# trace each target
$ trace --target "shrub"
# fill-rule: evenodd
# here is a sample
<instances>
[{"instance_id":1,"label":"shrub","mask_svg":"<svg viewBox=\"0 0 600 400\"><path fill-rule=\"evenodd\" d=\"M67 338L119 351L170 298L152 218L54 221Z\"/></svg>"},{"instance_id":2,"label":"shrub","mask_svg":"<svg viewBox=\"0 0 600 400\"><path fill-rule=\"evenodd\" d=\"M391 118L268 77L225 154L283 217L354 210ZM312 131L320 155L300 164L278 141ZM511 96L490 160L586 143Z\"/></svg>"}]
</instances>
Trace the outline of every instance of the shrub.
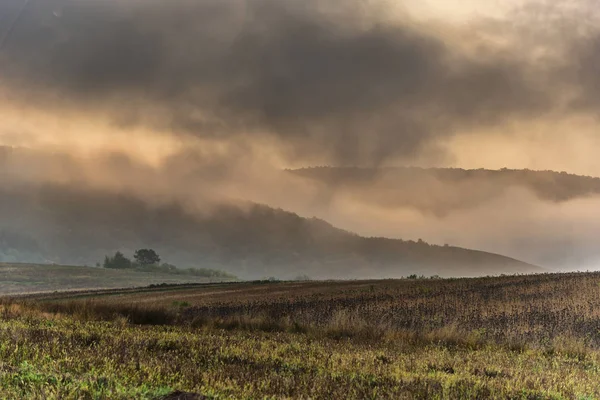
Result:
<instances>
[{"instance_id":1,"label":"shrub","mask_svg":"<svg viewBox=\"0 0 600 400\"><path fill-rule=\"evenodd\" d=\"M121 252L117 251L113 257L106 256L103 264L104 268L117 269L125 269L132 268L133 264L132 264L131 260L124 256Z\"/></svg>"}]
</instances>

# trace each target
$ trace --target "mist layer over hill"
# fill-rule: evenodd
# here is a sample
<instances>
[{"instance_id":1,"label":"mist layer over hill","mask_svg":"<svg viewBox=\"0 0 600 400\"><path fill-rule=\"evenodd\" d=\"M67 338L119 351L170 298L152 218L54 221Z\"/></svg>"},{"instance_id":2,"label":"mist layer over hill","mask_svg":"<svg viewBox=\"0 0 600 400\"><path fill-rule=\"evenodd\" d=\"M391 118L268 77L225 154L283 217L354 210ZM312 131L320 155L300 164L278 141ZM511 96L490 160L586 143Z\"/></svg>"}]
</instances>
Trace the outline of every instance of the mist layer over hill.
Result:
<instances>
[{"instance_id":1,"label":"mist layer over hill","mask_svg":"<svg viewBox=\"0 0 600 400\"><path fill-rule=\"evenodd\" d=\"M334 193L340 190L348 192L366 202L371 202L388 208L410 207L425 213L430 213L442 217L456 210L472 208L501 196L512 189L525 189L541 200L558 203L581 198L588 198L600 195L600 177L580 176L564 172L502 169L503 170L489 170L485 169L469 170L457 168L428 168L408 167L368 168L348 167L344 168L328 167L316 167L291 170L294 174L323 183L322 189Z\"/></svg>"},{"instance_id":2,"label":"mist layer over hill","mask_svg":"<svg viewBox=\"0 0 600 400\"><path fill-rule=\"evenodd\" d=\"M61 186L42 186L0 191L0 217L4 223L0 235L0 249L7 261L42 261L66 264L93 264L114 251L132 252L135 248L151 246L161 254L164 260L181 266L220 268L247 278L261 278L269 276L288 278L305 275L315 278L342 278L397 277L415 274L450 276L471 276L506 273L540 272L539 268L502 256L452 247L432 246L428 243L363 237L338 229L319 219L306 219L292 213L255 204L233 204L216 206L209 214L193 213L174 203L154 207L141 200L105 191L79 190Z\"/></svg>"},{"instance_id":3,"label":"mist layer over hill","mask_svg":"<svg viewBox=\"0 0 600 400\"><path fill-rule=\"evenodd\" d=\"M435 243L449 243L497 252L556 269L596 269L600 264L600 252L595 239L600 233L600 222L596 211L600 205L600 178L580 176L563 172L503 169L499 170L446 168L349 168L319 167L288 171L295 177L301 177L317 185L320 196L314 200L329 214L329 220L346 228L364 233L406 238L422 237ZM361 210L361 216L353 219L351 210Z\"/></svg>"},{"instance_id":4,"label":"mist layer over hill","mask_svg":"<svg viewBox=\"0 0 600 400\"><path fill-rule=\"evenodd\" d=\"M187 264L204 254L210 262L230 264L257 275L296 253L306 266L332 260L341 265L371 254L362 244L374 242L322 227L334 237L346 238L343 246L330 241L300 246L294 230L314 232L313 222L282 215L256 217L255 203L319 219L362 236L386 237L485 250L539 265L568 269L597 268L600 258L596 238L599 234L597 183L517 172L490 173L398 171L342 183L281 172L287 168L317 165L383 167L400 165L554 169L600 176L598 145L600 86L597 70L600 51L600 13L594 1L557 2L530 0L510 2L485 16L459 1L454 8L468 11L457 19L449 17L430 1L425 11L413 1L309 0L135 0L39 1L3 0L0 5L0 147L0 184L4 192L1 242L11 260L21 247L30 249L36 260L91 262L112 247L157 246L167 242L159 228L173 225L168 236L182 242L181 247L163 245L162 252ZM266 232L244 229L234 235L229 223L257 226ZM380 259L366 259L355 264L379 263L396 250L380 250ZM403 265L425 269L433 262L407 260ZM187 219L202 226L182 236ZM413 243L409 245L398 257L412 254ZM253 234L268 244L254 243ZM143 224L159 219L151 229Z\"/></svg>"}]
</instances>

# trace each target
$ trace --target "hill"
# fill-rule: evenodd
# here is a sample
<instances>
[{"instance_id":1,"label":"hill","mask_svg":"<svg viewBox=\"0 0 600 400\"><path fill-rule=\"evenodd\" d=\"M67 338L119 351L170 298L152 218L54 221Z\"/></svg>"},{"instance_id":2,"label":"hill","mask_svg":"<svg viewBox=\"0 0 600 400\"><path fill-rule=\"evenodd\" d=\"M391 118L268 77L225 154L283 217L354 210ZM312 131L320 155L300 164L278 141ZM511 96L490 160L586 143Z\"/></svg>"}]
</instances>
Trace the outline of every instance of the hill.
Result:
<instances>
[{"instance_id":1,"label":"hill","mask_svg":"<svg viewBox=\"0 0 600 400\"><path fill-rule=\"evenodd\" d=\"M336 228L322 220L303 218L293 213L256 204L224 204L201 210L190 210L177 203L152 204L138 198L112 192L52 185L24 186L0 189L0 214L3 224L0 234L0 252L6 261L51 262L62 264L92 265L102 260L105 254L120 250L129 255L138 247L151 247L156 249L165 261L183 267L202 267L224 270L243 278L262 278L270 276L287 279L302 275L318 278L385 278L411 275L472 276L534 272L541 272L539 268L513 259L494 254L447 246L435 246L422 242L363 237Z\"/></svg>"},{"instance_id":2,"label":"hill","mask_svg":"<svg viewBox=\"0 0 600 400\"><path fill-rule=\"evenodd\" d=\"M322 184L322 190L331 193L342 190L361 200L389 208L410 207L428 213L443 216L455 210L472 208L500 196L510 189L521 189L529 191L540 200L559 203L579 198L600 195L600 178L569 174L564 172L503 169L499 170L477 169L401 167L387 168L329 167L316 167L290 170L293 174Z\"/></svg>"}]
</instances>

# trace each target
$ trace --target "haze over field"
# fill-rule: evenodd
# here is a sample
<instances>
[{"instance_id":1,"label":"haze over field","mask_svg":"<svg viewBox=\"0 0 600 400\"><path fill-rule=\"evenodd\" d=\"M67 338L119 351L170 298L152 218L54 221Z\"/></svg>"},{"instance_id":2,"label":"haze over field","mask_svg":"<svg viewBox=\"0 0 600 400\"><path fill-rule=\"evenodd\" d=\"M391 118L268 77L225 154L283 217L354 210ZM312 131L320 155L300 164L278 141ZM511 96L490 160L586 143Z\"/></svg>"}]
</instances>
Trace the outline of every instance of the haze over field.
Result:
<instances>
[{"instance_id":1,"label":"haze over field","mask_svg":"<svg viewBox=\"0 0 600 400\"><path fill-rule=\"evenodd\" d=\"M211 262L234 265L249 276L271 273L279 261L287 276L309 264L324 277L345 276L341 264L353 245L335 246L336 240L358 238L319 220L299 219L313 216L362 236L380 236L450 245L498 253L543 267L561 269L600 268L599 232L600 183L597 179L557 174L512 171L459 173L454 170L392 169L399 166L551 170L600 177L598 108L600 104L600 8L591 0L560 2L529 0L503 2L347 0L324 1L312 0L0 0L0 254L21 262L24 252L43 261L89 262L107 252L163 243L168 254L190 265L203 254ZM440 272L422 260L440 257L430 248L416 247L419 256L406 264L407 250L373 263L372 249L351 257L356 276L383 276L381 266L400 265L396 277L413 271ZM363 168L369 179L329 180L327 170L308 170L312 176L285 170L320 165ZM465 274L458 266L471 256L445 258L451 267L444 275ZM487 259L479 274L504 273L503 264ZM288 250L284 258L247 258L261 249L272 257L277 247ZM247 243L258 234L263 247ZM333 271L320 268L337 259ZM325 248L306 245L306 237ZM173 240L181 230L190 234Z\"/></svg>"}]
</instances>

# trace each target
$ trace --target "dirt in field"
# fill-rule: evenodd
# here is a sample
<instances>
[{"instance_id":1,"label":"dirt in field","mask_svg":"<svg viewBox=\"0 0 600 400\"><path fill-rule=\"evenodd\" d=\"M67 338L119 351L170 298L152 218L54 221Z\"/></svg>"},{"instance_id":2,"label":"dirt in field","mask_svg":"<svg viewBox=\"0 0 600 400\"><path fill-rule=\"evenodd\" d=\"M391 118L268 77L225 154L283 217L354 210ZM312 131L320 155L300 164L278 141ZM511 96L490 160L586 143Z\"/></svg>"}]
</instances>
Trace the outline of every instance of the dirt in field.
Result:
<instances>
[{"instance_id":1,"label":"dirt in field","mask_svg":"<svg viewBox=\"0 0 600 400\"><path fill-rule=\"evenodd\" d=\"M208 398L204 396L196 393L190 393L178 391L177 391L158 399L161 400L203 400Z\"/></svg>"}]
</instances>

